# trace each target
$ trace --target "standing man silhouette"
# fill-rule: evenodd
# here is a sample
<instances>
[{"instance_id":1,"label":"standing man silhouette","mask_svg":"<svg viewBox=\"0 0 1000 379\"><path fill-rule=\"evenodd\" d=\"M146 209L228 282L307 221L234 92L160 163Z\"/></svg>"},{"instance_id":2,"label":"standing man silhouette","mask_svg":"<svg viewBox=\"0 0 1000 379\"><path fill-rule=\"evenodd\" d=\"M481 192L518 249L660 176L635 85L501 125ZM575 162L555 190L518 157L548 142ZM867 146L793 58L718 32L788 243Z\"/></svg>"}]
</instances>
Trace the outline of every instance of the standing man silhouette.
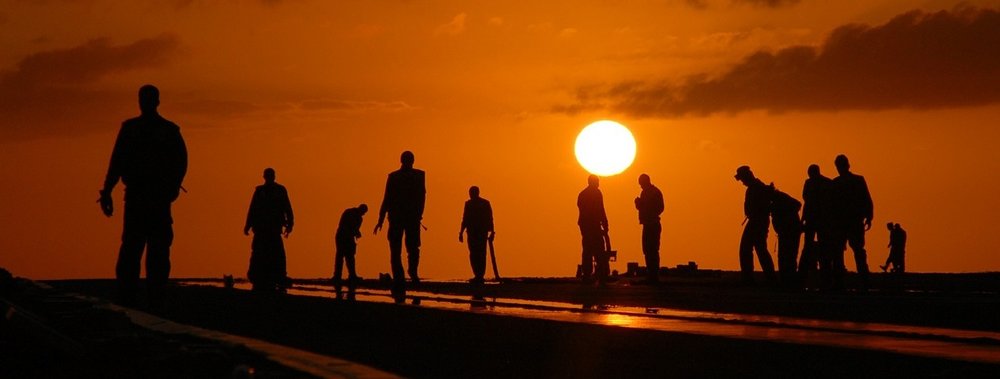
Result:
<instances>
[{"instance_id":1,"label":"standing man silhouette","mask_svg":"<svg viewBox=\"0 0 1000 379\"><path fill-rule=\"evenodd\" d=\"M413 168L415 158L413 153L405 150L400 156L401 168L388 175L384 196L380 209L378 222L374 230L375 235L380 230L387 215L389 219L388 237L390 248L393 281L392 294L397 302L403 302L405 298L405 280L401 257L404 234L408 258L408 272L413 284L419 284L418 272L421 222L426 199L425 176L424 171Z\"/></svg>"},{"instance_id":2,"label":"standing man silhouette","mask_svg":"<svg viewBox=\"0 0 1000 379\"><path fill-rule=\"evenodd\" d=\"M658 278L660 263L659 251L661 230L660 216L664 209L664 202L662 192L652 184L649 176L644 173L638 177L638 182L642 190L639 197L635 198L635 206L638 211L639 221L642 226L642 249L645 259L647 270L647 282L651 284L658 282Z\"/></svg>"},{"instance_id":3,"label":"standing man silhouette","mask_svg":"<svg viewBox=\"0 0 1000 379\"><path fill-rule=\"evenodd\" d=\"M886 225L890 233L890 241L888 245L890 252L884 265L879 266L884 272L888 271L891 264L892 272L901 274L905 272L905 248L907 236L905 231L898 222L894 224L890 222Z\"/></svg>"},{"instance_id":4,"label":"standing man silhouette","mask_svg":"<svg viewBox=\"0 0 1000 379\"><path fill-rule=\"evenodd\" d=\"M475 276L469 281L473 284L483 284L486 266L487 241L495 237L493 218L493 213L490 202L480 196L480 189L476 185L469 188L469 200L465 201L462 221L458 237L459 242L463 242L463 232L467 232L470 265Z\"/></svg>"},{"instance_id":5,"label":"standing man silhouette","mask_svg":"<svg viewBox=\"0 0 1000 379\"><path fill-rule=\"evenodd\" d=\"M808 179L804 182L802 195L804 203L802 211L802 221L805 238L799 266L799 271L804 279L816 270L818 264L824 285L830 286L834 277L834 270L839 270L835 263L834 254L831 249L833 245L832 236L832 209L831 190L832 180L821 174L819 165L813 164L808 167Z\"/></svg>"},{"instance_id":6,"label":"standing man silhouette","mask_svg":"<svg viewBox=\"0 0 1000 379\"><path fill-rule=\"evenodd\" d=\"M871 228L873 217L873 202L866 182L863 176L851 173L849 159L842 154L835 157L835 163L839 176L833 179L831 196L833 200L834 217L835 249L836 260L839 267L843 268L844 253L848 244L853 251L857 271L861 277L863 291L868 288L869 271L865 246L865 232ZM839 269L836 279L836 286L841 286L844 269Z\"/></svg>"},{"instance_id":7,"label":"standing man silhouette","mask_svg":"<svg viewBox=\"0 0 1000 379\"><path fill-rule=\"evenodd\" d=\"M355 257L357 250L357 239L363 237L360 230L363 220L363 216L368 212L368 206L361 203L358 207L346 209L342 214L336 231L335 240L336 249L335 258L334 271L332 279L338 299L341 298L342 279L342 270L346 260L348 274L348 286L349 294L353 294L359 279L356 273Z\"/></svg>"},{"instance_id":8,"label":"standing man silhouette","mask_svg":"<svg viewBox=\"0 0 1000 379\"><path fill-rule=\"evenodd\" d=\"M767 249L767 237L770 224L769 213L772 198L773 188L765 184L754 176L749 166L744 165L738 168L734 177L747 187L745 194L744 211L746 217L745 224L739 247L739 255L742 279L746 283L752 283L754 267L753 260L753 253L756 252L761 268L769 282L773 282L775 276L773 260Z\"/></svg>"},{"instance_id":9,"label":"standing man silhouette","mask_svg":"<svg viewBox=\"0 0 1000 379\"><path fill-rule=\"evenodd\" d=\"M178 197L187 168L187 150L178 126L160 115L157 110L159 103L159 91L155 86L146 84L139 89L138 98L141 115L123 122L115 143L99 202L103 213L109 217L113 214L112 190L120 179L125 185L125 206L122 239L116 266L117 293L118 301L125 305L135 305L141 263L144 248L146 252L146 272L148 301L151 308L157 309L162 307L170 270L170 248L173 238L171 205Z\"/></svg>"},{"instance_id":10,"label":"standing man silhouette","mask_svg":"<svg viewBox=\"0 0 1000 379\"><path fill-rule=\"evenodd\" d=\"M605 250L605 237L609 230L608 222L604 206L603 196L599 188L599 177L591 174L588 178L588 186L579 193L577 203L579 213L578 224L582 237L582 260L581 264L582 278L585 283L592 283L591 275L595 265L597 279L602 283L606 281L609 273L609 257Z\"/></svg>"},{"instance_id":11,"label":"standing man silhouette","mask_svg":"<svg viewBox=\"0 0 1000 379\"><path fill-rule=\"evenodd\" d=\"M250 204L243 233L247 235L253 230L252 250L249 270L247 276L253 285L253 289L259 291L271 291L281 289L289 284L286 269L286 256L282 239L282 234L286 238L291 234L294 223L294 217L286 188L275 182L276 176L274 168L265 168L263 175L265 183L256 187Z\"/></svg>"}]
</instances>

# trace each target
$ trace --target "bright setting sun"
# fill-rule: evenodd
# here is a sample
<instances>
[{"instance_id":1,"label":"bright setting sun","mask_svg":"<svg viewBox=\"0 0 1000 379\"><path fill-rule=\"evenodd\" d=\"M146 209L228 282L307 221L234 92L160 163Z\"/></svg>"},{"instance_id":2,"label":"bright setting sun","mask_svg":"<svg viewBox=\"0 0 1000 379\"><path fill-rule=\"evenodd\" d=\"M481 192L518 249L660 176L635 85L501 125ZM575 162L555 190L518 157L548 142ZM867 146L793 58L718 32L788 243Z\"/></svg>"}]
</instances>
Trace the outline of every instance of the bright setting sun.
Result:
<instances>
[{"instance_id":1,"label":"bright setting sun","mask_svg":"<svg viewBox=\"0 0 1000 379\"><path fill-rule=\"evenodd\" d=\"M601 176L611 176L622 172L630 166L634 160L636 153L636 142L628 128L618 122L605 120L592 123L583 129L578 136L575 143L575 154L578 161L584 169L593 174Z\"/></svg>"}]
</instances>

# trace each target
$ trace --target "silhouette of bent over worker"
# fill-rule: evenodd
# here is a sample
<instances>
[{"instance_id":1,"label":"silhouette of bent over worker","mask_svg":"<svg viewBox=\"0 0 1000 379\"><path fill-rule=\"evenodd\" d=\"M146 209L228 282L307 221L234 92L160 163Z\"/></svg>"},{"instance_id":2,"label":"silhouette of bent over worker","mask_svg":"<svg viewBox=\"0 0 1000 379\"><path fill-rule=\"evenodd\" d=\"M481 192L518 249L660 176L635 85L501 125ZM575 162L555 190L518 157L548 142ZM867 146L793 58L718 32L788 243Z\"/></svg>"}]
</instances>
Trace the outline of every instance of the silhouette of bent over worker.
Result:
<instances>
[{"instance_id":1,"label":"silhouette of bent over worker","mask_svg":"<svg viewBox=\"0 0 1000 379\"><path fill-rule=\"evenodd\" d=\"M743 166L738 168L734 177L747 187L745 194L744 211L746 218L746 222L741 239L739 249L739 255L742 278L745 283L751 283L753 279L753 252L756 252L761 268L769 282L773 282L775 274L773 261L767 248L767 238L769 226L769 212L773 189L755 177L749 166Z\"/></svg>"},{"instance_id":2,"label":"silhouette of bent over worker","mask_svg":"<svg viewBox=\"0 0 1000 379\"><path fill-rule=\"evenodd\" d=\"M608 222L604 206L603 196L599 188L599 178L595 175L589 175L587 187L579 193L577 203L579 211L578 225L582 236L582 255L581 270L582 278L585 283L592 282L591 274L595 267L597 279L602 283L606 281L610 270L609 263L610 258L605 250L605 237L609 230Z\"/></svg>"},{"instance_id":3,"label":"silhouette of bent over worker","mask_svg":"<svg viewBox=\"0 0 1000 379\"><path fill-rule=\"evenodd\" d=\"M662 229L660 221L660 216L664 209L664 202L662 192L652 184L649 176L644 173L639 176L638 181L642 190L639 197L635 198L634 202L639 214L639 221L642 226L642 249L645 259L647 270L647 282L652 283L657 283L660 265L659 249L660 245L660 237Z\"/></svg>"},{"instance_id":4,"label":"silhouette of bent over worker","mask_svg":"<svg viewBox=\"0 0 1000 379\"><path fill-rule=\"evenodd\" d=\"M357 239L363 237L360 230L363 220L363 216L368 212L368 206L361 203L358 207L346 209L342 214L336 231L335 240L336 249L335 258L334 271L332 279L338 299L341 297L341 292L342 284L341 280L343 267L346 261L348 273L348 288L350 293L353 293L359 279L356 273L355 257L357 250Z\"/></svg>"},{"instance_id":5,"label":"silhouette of bent over worker","mask_svg":"<svg viewBox=\"0 0 1000 379\"><path fill-rule=\"evenodd\" d=\"M835 278L837 287L841 284L844 271L844 253L848 244L853 251L857 270L862 279L862 289L868 289L869 271L865 246L865 232L870 229L873 218L873 202L866 182L863 176L857 175L850 171L850 164L846 155L838 155L835 159L835 163L839 176L833 179L831 187L834 214L834 247L836 264L839 268Z\"/></svg>"},{"instance_id":6,"label":"silhouette of bent over worker","mask_svg":"<svg viewBox=\"0 0 1000 379\"><path fill-rule=\"evenodd\" d=\"M773 226L778 239L777 255L780 280L783 286L790 287L797 284L796 266L802 231L802 226L799 214L801 203L790 195L777 189L772 189L773 197L771 203L771 217Z\"/></svg>"},{"instance_id":7,"label":"silhouette of bent over worker","mask_svg":"<svg viewBox=\"0 0 1000 379\"><path fill-rule=\"evenodd\" d=\"M125 305L135 305L143 250L146 249L146 272L148 301L152 308L161 308L170 270L170 248L173 239L171 203L177 199L187 168L187 150L178 126L158 114L159 90L153 85L144 85L139 89L138 96L141 115L123 122L115 143L99 202L104 214L109 217L113 214L112 190L120 179L125 185L125 206L122 239L116 266L117 294L119 302Z\"/></svg>"},{"instance_id":8,"label":"silhouette of bent over worker","mask_svg":"<svg viewBox=\"0 0 1000 379\"><path fill-rule=\"evenodd\" d=\"M890 265L892 273L905 273L905 248L907 236L905 231L898 222L894 224L890 222L886 225L890 233L890 241L888 245L890 252L886 260L885 264L879 267L885 272L889 270Z\"/></svg>"},{"instance_id":9,"label":"silhouette of bent over worker","mask_svg":"<svg viewBox=\"0 0 1000 379\"><path fill-rule=\"evenodd\" d=\"M493 213L490 202L480 196L480 189L476 185L469 188L469 200L465 201L462 221L458 237L459 242L463 242L463 232L467 233L470 264L474 275L470 282L474 284L483 284L486 266L487 241L493 239L495 235L493 217Z\"/></svg>"},{"instance_id":10,"label":"silhouette of bent over worker","mask_svg":"<svg viewBox=\"0 0 1000 379\"><path fill-rule=\"evenodd\" d=\"M392 293L397 302L402 302L405 298L405 278L401 258L404 234L408 258L408 272L414 284L419 284L418 272L421 222L425 204L426 192L424 171L413 168L415 158L413 153L405 150L400 156L401 168L388 175L384 196L380 209L378 222L374 230L375 235L380 230L387 215L389 219L389 226L388 237L390 248L393 283Z\"/></svg>"},{"instance_id":11,"label":"silhouette of bent over worker","mask_svg":"<svg viewBox=\"0 0 1000 379\"><path fill-rule=\"evenodd\" d=\"M256 187L250 204L243 233L247 236L252 228L254 235L250 263L247 276L253 285L253 289L259 291L271 291L286 287L289 283L286 270L286 257L282 238L282 234L286 239L292 231L294 220L291 204L285 187L275 182L275 172L273 168L266 168L263 174L265 183Z\"/></svg>"}]
</instances>

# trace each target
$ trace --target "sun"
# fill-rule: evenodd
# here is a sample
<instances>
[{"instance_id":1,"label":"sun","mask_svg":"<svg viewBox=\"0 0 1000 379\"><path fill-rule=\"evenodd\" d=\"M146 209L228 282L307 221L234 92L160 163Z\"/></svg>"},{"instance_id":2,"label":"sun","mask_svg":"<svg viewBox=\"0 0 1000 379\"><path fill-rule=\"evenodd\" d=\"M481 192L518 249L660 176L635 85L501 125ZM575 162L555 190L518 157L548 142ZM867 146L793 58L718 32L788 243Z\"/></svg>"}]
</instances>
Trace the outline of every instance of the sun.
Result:
<instances>
[{"instance_id":1,"label":"sun","mask_svg":"<svg viewBox=\"0 0 1000 379\"><path fill-rule=\"evenodd\" d=\"M575 144L575 154L578 161L584 169L593 174L601 176L610 176L618 174L624 171L633 163L636 152L636 142L631 132L623 125L617 122L608 120L602 120L590 124L581 131L577 137Z\"/></svg>"}]
</instances>

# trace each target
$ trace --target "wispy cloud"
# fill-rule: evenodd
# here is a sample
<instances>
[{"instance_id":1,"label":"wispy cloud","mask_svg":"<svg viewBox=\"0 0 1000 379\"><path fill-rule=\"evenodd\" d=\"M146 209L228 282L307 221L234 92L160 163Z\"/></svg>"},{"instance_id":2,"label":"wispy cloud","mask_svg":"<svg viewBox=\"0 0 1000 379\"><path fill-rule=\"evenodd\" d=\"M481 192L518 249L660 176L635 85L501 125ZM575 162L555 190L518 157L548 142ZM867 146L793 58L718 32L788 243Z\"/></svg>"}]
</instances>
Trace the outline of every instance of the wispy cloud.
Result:
<instances>
[{"instance_id":1,"label":"wispy cloud","mask_svg":"<svg viewBox=\"0 0 1000 379\"><path fill-rule=\"evenodd\" d=\"M434 35L455 35L462 34L466 29L466 20L467 16L466 13L460 13L455 15L450 22L437 26L434 31Z\"/></svg>"},{"instance_id":2,"label":"wispy cloud","mask_svg":"<svg viewBox=\"0 0 1000 379\"><path fill-rule=\"evenodd\" d=\"M701 115L759 110L774 112L799 111L873 110L905 108L917 109L980 105L1000 102L1000 55L996 52L1000 43L1000 11L960 6L954 10L931 13L913 11L899 15L883 25L848 24L835 29L821 46L793 46L773 52L761 51L747 56L739 63L718 75L706 73L679 80L636 81L577 88L574 103L556 106L555 111L571 113L597 109L608 109L639 117L675 117L692 114Z\"/></svg>"},{"instance_id":3,"label":"wispy cloud","mask_svg":"<svg viewBox=\"0 0 1000 379\"><path fill-rule=\"evenodd\" d=\"M129 44L115 45L105 38L91 40L79 46L38 52L27 56L20 60L13 69L0 72L0 136L32 136L75 132L87 129L86 123L79 121L104 109L101 104L112 99L118 100L127 94L134 97L134 89L120 92L95 89L93 84L104 77L135 70L159 67L168 63L176 52L179 42L175 35L165 34L156 37L138 40Z\"/></svg>"}]
</instances>

